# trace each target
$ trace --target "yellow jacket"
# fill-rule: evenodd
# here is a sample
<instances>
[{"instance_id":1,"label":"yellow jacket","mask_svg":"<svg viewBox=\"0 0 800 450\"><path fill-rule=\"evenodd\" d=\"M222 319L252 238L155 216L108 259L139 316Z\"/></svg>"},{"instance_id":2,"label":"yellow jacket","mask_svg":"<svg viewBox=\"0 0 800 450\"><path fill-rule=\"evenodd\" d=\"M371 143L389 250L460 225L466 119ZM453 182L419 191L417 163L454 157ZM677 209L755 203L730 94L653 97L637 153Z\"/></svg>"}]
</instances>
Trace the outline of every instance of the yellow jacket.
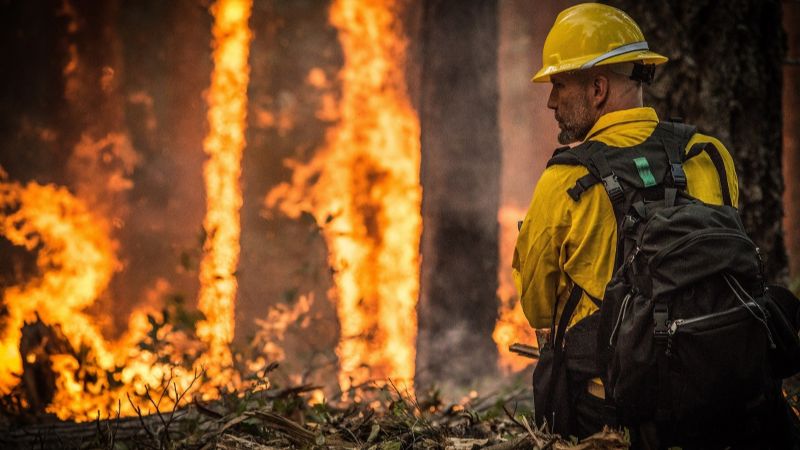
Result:
<instances>
[{"instance_id":1,"label":"yellow jacket","mask_svg":"<svg viewBox=\"0 0 800 450\"><path fill-rule=\"evenodd\" d=\"M616 226L611 202L601 183L585 191L578 202L572 200L565 191L575 185L577 179L587 174L587 169L581 166L554 165L544 171L535 189L531 203L520 229L512 262L513 276L522 304L522 309L533 328L550 328L554 301L558 297L560 307L564 305L572 287L572 280L584 289L585 293L571 321L573 324L598 308L586 295L602 300L606 285L611 280L616 248ZM659 121L654 109L645 107L611 112L600 117L585 139L602 142L613 147L631 147L648 139ZM717 173L709 156L704 152L684 163L689 194L707 203L722 204L722 196ZM711 142L719 149L725 164L732 203L738 206L738 183L732 158L726 148L715 138L698 133L693 136L686 149L699 142Z\"/></svg>"}]
</instances>

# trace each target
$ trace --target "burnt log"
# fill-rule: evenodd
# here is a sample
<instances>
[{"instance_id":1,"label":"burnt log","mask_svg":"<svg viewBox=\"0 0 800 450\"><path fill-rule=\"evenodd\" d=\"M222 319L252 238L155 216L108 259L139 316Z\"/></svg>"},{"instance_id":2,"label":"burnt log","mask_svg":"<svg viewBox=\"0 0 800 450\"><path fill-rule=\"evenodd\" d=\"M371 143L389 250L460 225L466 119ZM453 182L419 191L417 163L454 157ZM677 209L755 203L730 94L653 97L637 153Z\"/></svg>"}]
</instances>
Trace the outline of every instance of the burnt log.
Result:
<instances>
[{"instance_id":1,"label":"burnt log","mask_svg":"<svg viewBox=\"0 0 800 450\"><path fill-rule=\"evenodd\" d=\"M53 423L30 425L0 432L0 448L18 449L39 448L43 449L60 448L113 448L113 442L146 442L152 444L148 446L143 445L133 448L158 448L157 442L153 442L153 436L158 436L162 432L163 424L163 417L156 414L139 417L132 417L82 422L61 421ZM179 429L184 421L196 420L196 412L192 406L175 412L172 417L171 427Z\"/></svg>"}]
</instances>

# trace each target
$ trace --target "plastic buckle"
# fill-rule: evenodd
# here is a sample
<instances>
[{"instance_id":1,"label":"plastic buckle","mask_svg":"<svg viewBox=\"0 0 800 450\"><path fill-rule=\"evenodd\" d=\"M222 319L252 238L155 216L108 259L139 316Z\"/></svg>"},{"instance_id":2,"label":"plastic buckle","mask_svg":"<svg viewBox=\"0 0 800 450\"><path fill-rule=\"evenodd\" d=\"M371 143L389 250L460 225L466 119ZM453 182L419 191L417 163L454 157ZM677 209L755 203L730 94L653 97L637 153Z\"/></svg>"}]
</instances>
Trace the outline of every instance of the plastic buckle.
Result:
<instances>
[{"instance_id":1,"label":"plastic buckle","mask_svg":"<svg viewBox=\"0 0 800 450\"><path fill-rule=\"evenodd\" d=\"M668 336L669 326L669 317L668 310L666 305L660 305L656 304L654 308L653 315L655 324L654 333L655 338L665 338Z\"/></svg>"},{"instance_id":2,"label":"plastic buckle","mask_svg":"<svg viewBox=\"0 0 800 450\"><path fill-rule=\"evenodd\" d=\"M671 172L674 183L676 188L683 189L687 186L687 181L685 173L683 169L682 164L678 163L670 164L671 168Z\"/></svg>"},{"instance_id":3,"label":"plastic buckle","mask_svg":"<svg viewBox=\"0 0 800 450\"><path fill-rule=\"evenodd\" d=\"M622 230L627 233L631 231L636 225L639 221L640 220L633 216L629 214L624 217L623 223Z\"/></svg>"},{"instance_id":4,"label":"plastic buckle","mask_svg":"<svg viewBox=\"0 0 800 450\"><path fill-rule=\"evenodd\" d=\"M655 72L655 64L634 64L632 72L629 78L635 81L640 81L646 84L651 84L654 78Z\"/></svg>"},{"instance_id":5,"label":"plastic buckle","mask_svg":"<svg viewBox=\"0 0 800 450\"><path fill-rule=\"evenodd\" d=\"M624 193L622 188L616 175L612 174L603 178L602 181L607 191L609 196L613 202L618 202L624 199Z\"/></svg>"}]
</instances>

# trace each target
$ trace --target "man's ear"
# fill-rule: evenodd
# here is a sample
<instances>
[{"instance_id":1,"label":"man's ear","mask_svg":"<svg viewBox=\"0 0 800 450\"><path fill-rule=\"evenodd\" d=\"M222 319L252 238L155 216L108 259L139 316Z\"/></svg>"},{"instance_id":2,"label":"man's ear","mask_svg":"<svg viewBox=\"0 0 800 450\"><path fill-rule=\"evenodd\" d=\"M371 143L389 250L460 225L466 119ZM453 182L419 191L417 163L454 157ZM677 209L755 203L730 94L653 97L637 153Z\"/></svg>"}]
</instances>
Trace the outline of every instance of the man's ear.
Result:
<instances>
[{"instance_id":1,"label":"man's ear","mask_svg":"<svg viewBox=\"0 0 800 450\"><path fill-rule=\"evenodd\" d=\"M599 108L607 101L609 93L609 79L605 76L601 74L598 74L593 77L590 87L590 96L591 102L594 107Z\"/></svg>"}]
</instances>

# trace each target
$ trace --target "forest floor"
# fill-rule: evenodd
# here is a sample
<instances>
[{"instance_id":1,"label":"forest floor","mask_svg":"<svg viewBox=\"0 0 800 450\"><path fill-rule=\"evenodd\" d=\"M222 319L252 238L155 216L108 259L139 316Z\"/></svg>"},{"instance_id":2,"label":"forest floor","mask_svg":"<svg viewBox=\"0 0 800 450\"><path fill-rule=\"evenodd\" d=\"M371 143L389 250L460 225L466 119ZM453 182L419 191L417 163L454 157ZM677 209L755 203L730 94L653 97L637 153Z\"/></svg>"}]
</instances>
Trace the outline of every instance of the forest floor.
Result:
<instances>
[{"instance_id":1,"label":"forest floor","mask_svg":"<svg viewBox=\"0 0 800 450\"><path fill-rule=\"evenodd\" d=\"M24 425L7 421L0 432L0 448L117 449L243 449L259 450L293 448L394 450L421 449L474 450L549 449L557 450L626 449L630 447L625 433L607 429L580 442L551 434L532 423L530 386L512 386L484 396L475 396L459 403L445 404L436 390L413 396L391 384L381 386L362 386L357 400L312 404L310 394L316 387L304 386L227 394L211 402L193 400L184 406L169 412L80 423L60 421Z\"/></svg>"}]
</instances>

